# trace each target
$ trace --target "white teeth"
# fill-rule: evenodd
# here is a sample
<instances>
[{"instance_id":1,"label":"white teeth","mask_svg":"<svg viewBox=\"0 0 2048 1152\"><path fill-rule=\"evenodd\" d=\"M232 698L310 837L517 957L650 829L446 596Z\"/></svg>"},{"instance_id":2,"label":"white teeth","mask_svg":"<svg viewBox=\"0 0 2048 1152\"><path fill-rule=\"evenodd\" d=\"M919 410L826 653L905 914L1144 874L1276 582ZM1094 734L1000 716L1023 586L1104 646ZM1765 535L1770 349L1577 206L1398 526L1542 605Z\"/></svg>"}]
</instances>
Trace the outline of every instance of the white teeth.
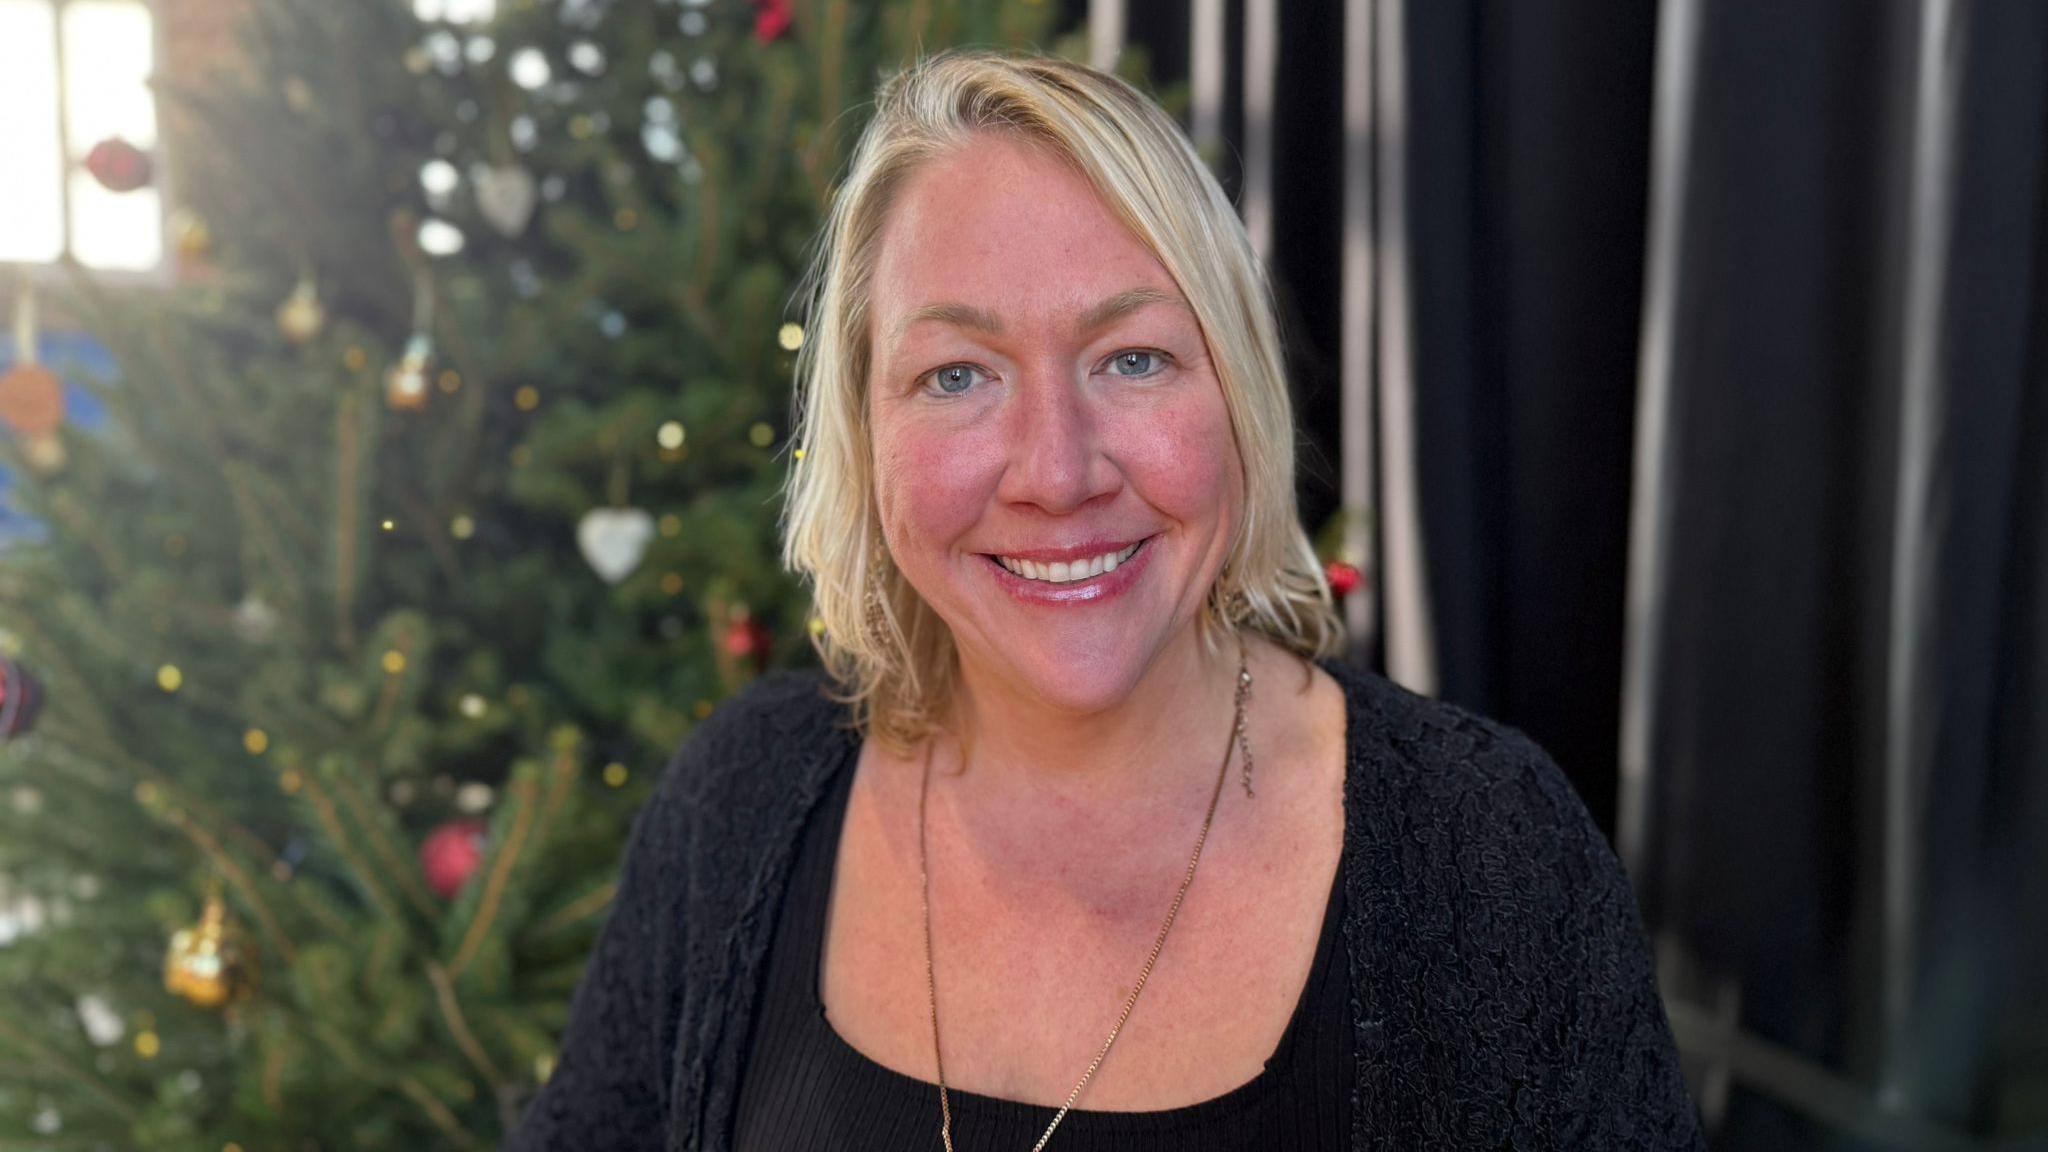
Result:
<instances>
[{"instance_id":1,"label":"white teeth","mask_svg":"<svg viewBox=\"0 0 2048 1152\"><path fill-rule=\"evenodd\" d=\"M1088 579L1114 570L1137 551L1142 541L1118 552L1108 553L1085 560L1043 563L1000 556L996 557L997 561L1010 571L1024 578L1051 583L1066 583Z\"/></svg>"}]
</instances>

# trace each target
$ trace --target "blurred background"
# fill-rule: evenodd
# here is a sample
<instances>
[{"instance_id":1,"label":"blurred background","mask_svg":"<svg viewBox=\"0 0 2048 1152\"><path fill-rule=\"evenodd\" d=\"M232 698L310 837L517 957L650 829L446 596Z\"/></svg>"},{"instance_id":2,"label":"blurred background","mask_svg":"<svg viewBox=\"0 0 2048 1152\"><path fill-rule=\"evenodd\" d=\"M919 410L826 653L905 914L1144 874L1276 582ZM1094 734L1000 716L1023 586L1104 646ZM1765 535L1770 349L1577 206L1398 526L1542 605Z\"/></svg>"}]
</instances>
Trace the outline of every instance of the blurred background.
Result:
<instances>
[{"instance_id":1,"label":"blurred background","mask_svg":"<svg viewBox=\"0 0 2048 1152\"><path fill-rule=\"evenodd\" d=\"M1179 117L1234 199L1276 283L1301 424L1301 508L1353 630L1351 661L1525 729L1562 765L1635 877L1689 1080L1718 1149L2048 1149L2048 6L2033 0L975 0L0 0L0 1054L0 1149L490 1149L544 1079L634 811L692 725L766 668L811 660L805 598L776 567L778 487L802 454L788 439L792 361L806 334L792 291L876 80L924 46L1030 45L1119 70Z\"/></svg>"}]
</instances>

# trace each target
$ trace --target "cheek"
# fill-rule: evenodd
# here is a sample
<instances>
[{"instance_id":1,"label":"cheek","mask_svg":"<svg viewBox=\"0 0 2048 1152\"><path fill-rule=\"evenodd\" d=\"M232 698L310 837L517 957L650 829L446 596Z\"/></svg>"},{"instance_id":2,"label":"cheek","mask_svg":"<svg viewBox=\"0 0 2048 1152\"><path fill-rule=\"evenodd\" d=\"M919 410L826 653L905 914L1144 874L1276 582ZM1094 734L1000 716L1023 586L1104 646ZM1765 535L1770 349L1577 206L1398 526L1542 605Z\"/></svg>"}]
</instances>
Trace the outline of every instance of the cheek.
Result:
<instances>
[{"instance_id":1,"label":"cheek","mask_svg":"<svg viewBox=\"0 0 2048 1152\"><path fill-rule=\"evenodd\" d=\"M999 439L969 431L934 428L916 421L878 427L876 437L877 501L892 551L906 556L941 552L979 521L1001 474L1002 462Z\"/></svg>"},{"instance_id":2,"label":"cheek","mask_svg":"<svg viewBox=\"0 0 2048 1152\"><path fill-rule=\"evenodd\" d=\"M1130 414L1130 419L1119 419L1106 438L1132 486L1146 502L1174 520L1193 523L1212 518L1232 522L1242 489L1233 435L1219 396L1212 404L1178 404Z\"/></svg>"}]
</instances>

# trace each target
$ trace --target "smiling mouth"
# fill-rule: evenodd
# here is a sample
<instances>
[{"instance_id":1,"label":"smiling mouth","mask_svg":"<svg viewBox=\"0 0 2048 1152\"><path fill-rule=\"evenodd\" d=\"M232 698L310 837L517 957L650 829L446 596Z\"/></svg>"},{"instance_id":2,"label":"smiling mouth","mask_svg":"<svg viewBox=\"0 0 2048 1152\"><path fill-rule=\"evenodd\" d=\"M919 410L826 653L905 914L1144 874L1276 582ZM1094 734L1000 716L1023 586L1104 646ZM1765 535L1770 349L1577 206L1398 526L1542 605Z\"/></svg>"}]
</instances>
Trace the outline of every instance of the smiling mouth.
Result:
<instances>
[{"instance_id":1,"label":"smiling mouth","mask_svg":"<svg viewBox=\"0 0 2048 1152\"><path fill-rule=\"evenodd\" d=\"M1072 561L1041 562L987 553L988 558L1019 578L1050 585L1059 585L1080 582L1111 572L1128 561L1150 542L1150 536L1123 549Z\"/></svg>"}]
</instances>

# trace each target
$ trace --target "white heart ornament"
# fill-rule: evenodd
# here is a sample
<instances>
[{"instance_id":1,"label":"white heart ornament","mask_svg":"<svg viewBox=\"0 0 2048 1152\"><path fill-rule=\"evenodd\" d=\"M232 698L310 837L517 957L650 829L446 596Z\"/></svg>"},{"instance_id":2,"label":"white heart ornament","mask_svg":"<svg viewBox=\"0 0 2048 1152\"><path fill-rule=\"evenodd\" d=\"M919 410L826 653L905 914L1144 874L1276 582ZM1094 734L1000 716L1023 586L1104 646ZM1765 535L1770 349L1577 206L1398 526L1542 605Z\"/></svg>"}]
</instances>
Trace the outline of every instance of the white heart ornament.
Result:
<instances>
[{"instance_id":1,"label":"white heart ornament","mask_svg":"<svg viewBox=\"0 0 2048 1152\"><path fill-rule=\"evenodd\" d=\"M479 210L491 226L506 237L515 237L524 231L532 216L537 203L537 187L533 175L522 166L509 165L495 168L480 168L473 173Z\"/></svg>"},{"instance_id":2,"label":"white heart ornament","mask_svg":"<svg viewBox=\"0 0 2048 1152\"><path fill-rule=\"evenodd\" d=\"M615 585L632 573L640 564L654 533L654 520L648 512L639 508L610 509L595 509L582 517L577 530L578 545L585 559L604 581Z\"/></svg>"}]
</instances>

